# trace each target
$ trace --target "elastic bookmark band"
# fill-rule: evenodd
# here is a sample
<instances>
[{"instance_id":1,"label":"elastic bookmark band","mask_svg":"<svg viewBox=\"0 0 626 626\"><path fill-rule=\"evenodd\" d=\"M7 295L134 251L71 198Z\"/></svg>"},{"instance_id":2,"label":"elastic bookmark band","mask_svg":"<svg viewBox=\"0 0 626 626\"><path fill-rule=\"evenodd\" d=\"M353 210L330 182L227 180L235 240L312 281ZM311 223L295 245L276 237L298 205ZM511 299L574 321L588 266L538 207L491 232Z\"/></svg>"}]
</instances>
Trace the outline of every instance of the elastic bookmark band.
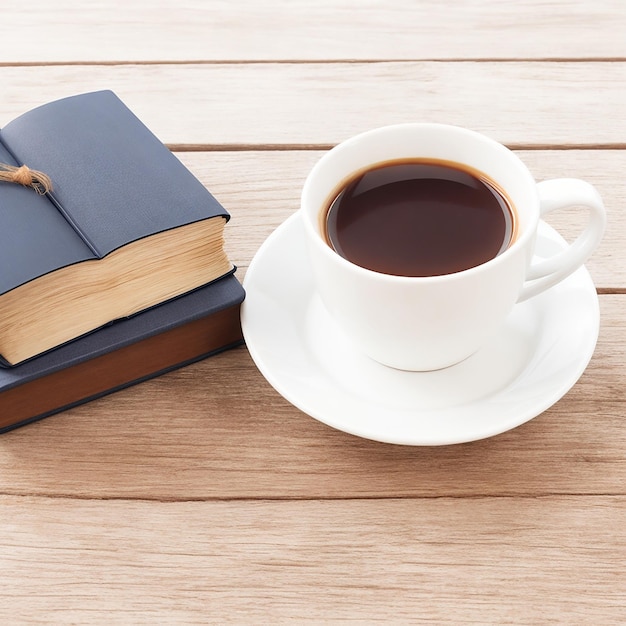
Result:
<instances>
[{"instance_id":1,"label":"elastic bookmark band","mask_svg":"<svg viewBox=\"0 0 626 626\"><path fill-rule=\"evenodd\" d=\"M49 176L39 171L30 169L27 165L18 166L20 167L0 163L0 181L16 183L24 186L33 188L39 195L44 195L52 190L52 182Z\"/></svg>"}]
</instances>

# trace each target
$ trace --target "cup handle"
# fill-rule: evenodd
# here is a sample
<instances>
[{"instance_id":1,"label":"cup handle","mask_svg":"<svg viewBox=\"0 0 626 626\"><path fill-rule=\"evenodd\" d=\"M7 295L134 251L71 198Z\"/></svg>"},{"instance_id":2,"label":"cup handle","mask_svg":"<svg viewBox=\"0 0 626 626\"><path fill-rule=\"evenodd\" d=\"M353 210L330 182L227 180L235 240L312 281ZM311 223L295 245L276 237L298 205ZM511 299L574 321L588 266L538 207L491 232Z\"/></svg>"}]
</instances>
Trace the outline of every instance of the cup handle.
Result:
<instances>
[{"instance_id":1,"label":"cup handle","mask_svg":"<svg viewBox=\"0 0 626 626\"><path fill-rule=\"evenodd\" d=\"M553 179L538 183L537 187L540 201L540 215L543 216L558 209L570 206L585 207L589 209L589 220L587 226L574 242L563 251L548 259L531 265L526 273L526 281L517 302L521 302L538 294L553 286L571 274L583 264L600 243L606 226L606 213L601 197L595 188L587 182L577 179Z\"/></svg>"}]
</instances>

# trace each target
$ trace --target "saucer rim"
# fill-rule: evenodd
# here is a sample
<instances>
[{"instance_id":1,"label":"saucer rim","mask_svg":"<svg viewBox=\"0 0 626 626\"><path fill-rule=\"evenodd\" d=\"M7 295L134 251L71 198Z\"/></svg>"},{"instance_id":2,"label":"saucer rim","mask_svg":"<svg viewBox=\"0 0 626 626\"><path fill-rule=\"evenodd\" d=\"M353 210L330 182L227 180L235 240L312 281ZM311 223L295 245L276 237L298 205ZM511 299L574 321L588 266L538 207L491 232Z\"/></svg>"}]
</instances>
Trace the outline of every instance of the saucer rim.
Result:
<instances>
[{"instance_id":1,"label":"saucer rim","mask_svg":"<svg viewBox=\"0 0 626 626\"><path fill-rule=\"evenodd\" d=\"M589 333L586 351L578 355L577 368L573 369L560 385L555 386L551 393L545 393L541 403L535 403L525 411L516 414L515 419L502 419L497 426L476 431L475 435L421 437L386 437L380 429L368 429L342 425L339 420L330 419L308 404L290 390L288 385L284 385L260 352L250 334L248 321L250 314L251 303L248 295L241 306L241 321L244 340L253 361L260 372L272 387L285 399L305 414L334 429L362 438L389 444L413 446L437 446L461 444L493 437L518 427L545 412L568 393L585 371L595 351L600 329L600 319L599 300L595 286L587 269L584 265L575 272L586 295L594 305L589 313L588 322L594 333ZM255 281L256 266L261 263L266 252L296 222L302 220L300 211L296 211L279 225L265 240L255 254L249 266L243 284L247 292L251 281ZM565 241L557 231L545 222L541 221L541 226L554 240L566 245ZM311 290L311 298L315 296L315 291ZM494 397L496 392L485 398Z\"/></svg>"}]
</instances>

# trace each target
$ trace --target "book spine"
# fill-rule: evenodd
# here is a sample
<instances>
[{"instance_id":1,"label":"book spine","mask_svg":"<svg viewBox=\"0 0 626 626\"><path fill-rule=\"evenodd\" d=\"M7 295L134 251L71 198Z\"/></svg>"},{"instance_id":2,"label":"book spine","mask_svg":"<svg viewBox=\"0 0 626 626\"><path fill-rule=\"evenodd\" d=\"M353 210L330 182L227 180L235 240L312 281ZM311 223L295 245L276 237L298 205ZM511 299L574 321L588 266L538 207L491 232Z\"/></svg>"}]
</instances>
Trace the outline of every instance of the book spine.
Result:
<instances>
[{"instance_id":1,"label":"book spine","mask_svg":"<svg viewBox=\"0 0 626 626\"><path fill-rule=\"evenodd\" d=\"M240 305L236 304L220 311L132 344L51 373L45 373L40 377L0 393L0 434L132 385L136 384L242 344L243 340L240 322Z\"/></svg>"}]
</instances>

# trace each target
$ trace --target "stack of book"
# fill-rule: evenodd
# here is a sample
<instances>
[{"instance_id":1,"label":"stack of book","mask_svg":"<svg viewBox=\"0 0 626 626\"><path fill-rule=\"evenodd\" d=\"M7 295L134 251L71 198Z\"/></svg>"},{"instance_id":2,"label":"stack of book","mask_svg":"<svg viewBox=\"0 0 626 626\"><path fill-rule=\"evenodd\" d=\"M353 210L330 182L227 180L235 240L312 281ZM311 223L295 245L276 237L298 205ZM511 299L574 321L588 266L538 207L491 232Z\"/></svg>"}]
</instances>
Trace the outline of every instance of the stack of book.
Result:
<instances>
[{"instance_id":1,"label":"stack of book","mask_svg":"<svg viewBox=\"0 0 626 626\"><path fill-rule=\"evenodd\" d=\"M243 342L238 311L245 295L224 249L223 232L230 215L198 180L111 91L99 91L52 102L26 113L0 129L0 169L4 173L0 185L0 433L192 362ZM51 181L51 190L41 183L40 171Z\"/></svg>"}]
</instances>

